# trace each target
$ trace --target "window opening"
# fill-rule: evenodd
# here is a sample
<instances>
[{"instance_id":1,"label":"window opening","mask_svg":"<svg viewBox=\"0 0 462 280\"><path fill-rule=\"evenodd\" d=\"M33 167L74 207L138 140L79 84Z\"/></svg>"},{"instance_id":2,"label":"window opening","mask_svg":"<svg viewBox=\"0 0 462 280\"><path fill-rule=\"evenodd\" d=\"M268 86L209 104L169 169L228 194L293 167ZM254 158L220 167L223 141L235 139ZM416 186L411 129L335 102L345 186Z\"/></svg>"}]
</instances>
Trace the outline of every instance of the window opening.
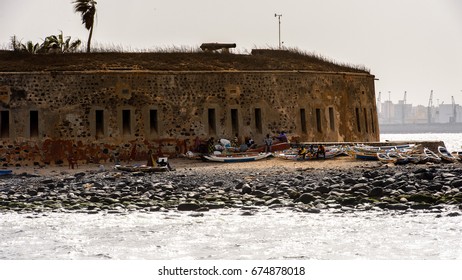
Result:
<instances>
[{"instance_id":1,"label":"window opening","mask_svg":"<svg viewBox=\"0 0 462 280\"><path fill-rule=\"evenodd\" d=\"M0 138L8 138L9 136L9 111L1 111L0 118Z\"/></svg>"},{"instance_id":2,"label":"window opening","mask_svg":"<svg viewBox=\"0 0 462 280\"><path fill-rule=\"evenodd\" d=\"M255 118L255 125L257 133L261 134L262 132L262 116L261 109L259 108L255 108L254 112Z\"/></svg>"},{"instance_id":3,"label":"window opening","mask_svg":"<svg viewBox=\"0 0 462 280\"><path fill-rule=\"evenodd\" d=\"M372 132L375 133L375 129L374 118L373 111L374 110L370 109L371 118L371 122Z\"/></svg>"},{"instance_id":4,"label":"window opening","mask_svg":"<svg viewBox=\"0 0 462 280\"><path fill-rule=\"evenodd\" d=\"M126 135L130 135L131 133L131 111L129 110L122 110L122 116L123 134Z\"/></svg>"},{"instance_id":5,"label":"window opening","mask_svg":"<svg viewBox=\"0 0 462 280\"><path fill-rule=\"evenodd\" d=\"M365 129L366 133L370 132L368 130L368 121L366 108L363 108L363 110L365 121Z\"/></svg>"},{"instance_id":6,"label":"window opening","mask_svg":"<svg viewBox=\"0 0 462 280\"><path fill-rule=\"evenodd\" d=\"M103 110L95 110L95 115L96 133L96 137L100 137L104 136L104 115Z\"/></svg>"},{"instance_id":7,"label":"window opening","mask_svg":"<svg viewBox=\"0 0 462 280\"><path fill-rule=\"evenodd\" d=\"M39 135L39 126L38 115L38 111L30 111L30 131L30 137L38 137Z\"/></svg>"},{"instance_id":8,"label":"window opening","mask_svg":"<svg viewBox=\"0 0 462 280\"><path fill-rule=\"evenodd\" d=\"M333 107L329 107L329 115L330 129L333 131L335 131L335 124L334 111Z\"/></svg>"},{"instance_id":9,"label":"window opening","mask_svg":"<svg viewBox=\"0 0 462 280\"><path fill-rule=\"evenodd\" d=\"M306 114L305 109L300 109L300 114L301 126L301 130L303 133L307 133L306 116Z\"/></svg>"},{"instance_id":10,"label":"window opening","mask_svg":"<svg viewBox=\"0 0 462 280\"><path fill-rule=\"evenodd\" d=\"M357 128L358 132L361 132L360 119L360 113L359 108L356 108L356 116Z\"/></svg>"},{"instance_id":11,"label":"window opening","mask_svg":"<svg viewBox=\"0 0 462 280\"><path fill-rule=\"evenodd\" d=\"M321 111L320 109L316 109L316 116L317 130L318 132L322 132L321 119Z\"/></svg>"},{"instance_id":12,"label":"window opening","mask_svg":"<svg viewBox=\"0 0 462 280\"><path fill-rule=\"evenodd\" d=\"M232 131L232 135L239 133L239 128L238 113L238 109L231 109L231 117Z\"/></svg>"},{"instance_id":13,"label":"window opening","mask_svg":"<svg viewBox=\"0 0 462 280\"><path fill-rule=\"evenodd\" d=\"M158 133L158 119L157 110L153 109L151 110L150 111L150 133Z\"/></svg>"},{"instance_id":14,"label":"window opening","mask_svg":"<svg viewBox=\"0 0 462 280\"><path fill-rule=\"evenodd\" d=\"M209 130L209 134L216 134L216 120L215 109L208 109L208 120Z\"/></svg>"}]
</instances>

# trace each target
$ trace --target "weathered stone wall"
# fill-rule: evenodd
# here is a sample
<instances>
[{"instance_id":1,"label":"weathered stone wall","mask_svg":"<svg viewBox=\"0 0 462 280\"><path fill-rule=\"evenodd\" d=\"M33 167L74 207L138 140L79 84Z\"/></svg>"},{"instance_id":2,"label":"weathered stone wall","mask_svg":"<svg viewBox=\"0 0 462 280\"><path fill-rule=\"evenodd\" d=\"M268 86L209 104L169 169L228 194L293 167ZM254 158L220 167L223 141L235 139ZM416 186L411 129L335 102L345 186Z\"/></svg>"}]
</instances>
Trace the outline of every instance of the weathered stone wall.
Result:
<instances>
[{"instance_id":1,"label":"weathered stone wall","mask_svg":"<svg viewBox=\"0 0 462 280\"><path fill-rule=\"evenodd\" d=\"M251 136L259 144L266 134L276 134L283 129L293 141L366 142L379 140L379 130L375 103L374 76L368 74L297 71L178 71L94 71L90 72L50 72L0 73L0 134L2 146L0 150L4 163L18 165L66 162L71 156L79 161L97 162L110 159L115 154L123 161L145 159L147 150L171 154L183 153L193 147L197 136L204 141L210 137L231 139L237 132L241 138Z\"/></svg>"}]
</instances>

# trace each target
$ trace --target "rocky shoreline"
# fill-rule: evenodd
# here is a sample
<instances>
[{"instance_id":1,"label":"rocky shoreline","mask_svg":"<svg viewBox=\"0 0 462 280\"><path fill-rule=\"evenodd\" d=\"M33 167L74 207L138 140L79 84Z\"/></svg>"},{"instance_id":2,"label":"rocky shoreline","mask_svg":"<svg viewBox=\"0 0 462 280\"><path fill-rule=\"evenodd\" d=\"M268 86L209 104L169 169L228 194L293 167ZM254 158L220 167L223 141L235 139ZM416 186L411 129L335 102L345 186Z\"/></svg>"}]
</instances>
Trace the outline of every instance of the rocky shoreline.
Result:
<instances>
[{"instance_id":1,"label":"rocky shoreline","mask_svg":"<svg viewBox=\"0 0 462 280\"><path fill-rule=\"evenodd\" d=\"M345 169L288 168L275 165L267 168L257 169L231 169L216 167L211 173L210 169L194 168L182 168L172 172L152 173L93 170L71 174L58 174L54 176L45 176L25 173L0 177L0 213L11 212L25 213L38 212L62 212L94 214L98 213L121 214L136 211L147 212L170 211L192 211L190 215L202 215L204 211L227 208L238 208L242 210L242 215L251 215L261 207L278 209L283 208L301 212L320 213L328 210L337 213L352 211L396 211L406 213L418 210L434 212L440 215L459 216L462 211L462 165L452 164L422 165L349 167Z\"/></svg>"}]
</instances>

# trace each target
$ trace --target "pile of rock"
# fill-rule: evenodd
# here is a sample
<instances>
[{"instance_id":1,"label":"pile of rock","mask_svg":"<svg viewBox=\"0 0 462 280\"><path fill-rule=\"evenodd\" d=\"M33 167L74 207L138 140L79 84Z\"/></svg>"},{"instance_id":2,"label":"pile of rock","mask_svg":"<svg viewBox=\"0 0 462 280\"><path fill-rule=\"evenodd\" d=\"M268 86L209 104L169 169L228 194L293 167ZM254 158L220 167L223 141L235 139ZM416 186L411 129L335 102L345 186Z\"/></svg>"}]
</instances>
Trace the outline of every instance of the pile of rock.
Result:
<instances>
[{"instance_id":1,"label":"pile of rock","mask_svg":"<svg viewBox=\"0 0 462 280\"><path fill-rule=\"evenodd\" d=\"M126 213L132 211L167 211L172 210L200 212L223 208L241 208L244 214L250 214L259 207L279 208L283 207L299 211L312 212L333 211L338 212L351 211L398 210L402 211L423 210L437 212L449 211L451 215L458 215L462 207L462 169L456 164L429 166L404 166L376 168L360 168L345 170L319 170L305 169L291 170L275 167L264 170L222 170L218 168L212 174L199 170L185 169L172 172L151 174L114 171L88 172L71 175L61 175L48 178L26 174L3 177L0 182L0 211L35 212L60 211L94 213Z\"/></svg>"}]
</instances>

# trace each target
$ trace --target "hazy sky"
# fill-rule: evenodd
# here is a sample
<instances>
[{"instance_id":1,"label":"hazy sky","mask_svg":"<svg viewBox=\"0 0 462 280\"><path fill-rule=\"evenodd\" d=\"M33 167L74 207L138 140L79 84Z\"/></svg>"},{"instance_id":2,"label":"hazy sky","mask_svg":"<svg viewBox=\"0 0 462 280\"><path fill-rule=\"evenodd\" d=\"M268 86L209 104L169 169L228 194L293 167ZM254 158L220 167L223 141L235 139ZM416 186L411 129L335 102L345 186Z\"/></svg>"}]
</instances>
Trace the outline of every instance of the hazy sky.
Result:
<instances>
[{"instance_id":1,"label":"hazy sky","mask_svg":"<svg viewBox=\"0 0 462 280\"><path fill-rule=\"evenodd\" d=\"M202 42L225 42L236 43L240 52L248 52L255 47L278 47L278 20L273 14L281 14L281 35L284 46L317 53L339 62L367 66L376 77L376 94L382 93L382 101L390 98L395 103L403 97L406 90L408 103L427 105L431 90L435 91L433 103L451 103L451 96L455 97L456 103L462 104L462 0L265 0L162 0L97 0L97 22L92 41L98 45L122 47L127 50L165 48L176 46L198 47ZM0 48L8 48L10 36L15 35L24 42L31 40L38 43L48 35L57 34L62 30L66 36L87 41L88 32L81 23L80 15L73 13L72 0L0 0Z\"/></svg>"}]
</instances>

